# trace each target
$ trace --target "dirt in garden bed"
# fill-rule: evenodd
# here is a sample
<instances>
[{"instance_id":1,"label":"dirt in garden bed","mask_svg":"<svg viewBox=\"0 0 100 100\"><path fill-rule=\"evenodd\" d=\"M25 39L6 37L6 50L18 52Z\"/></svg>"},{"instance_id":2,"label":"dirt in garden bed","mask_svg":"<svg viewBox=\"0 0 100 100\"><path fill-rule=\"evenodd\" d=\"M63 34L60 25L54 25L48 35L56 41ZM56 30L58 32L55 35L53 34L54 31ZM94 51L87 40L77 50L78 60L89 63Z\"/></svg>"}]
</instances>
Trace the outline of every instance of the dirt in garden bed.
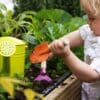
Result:
<instances>
[{"instance_id":1,"label":"dirt in garden bed","mask_svg":"<svg viewBox=\"0 0 100 100\"><path fill-rule=\"evenodd\" d=\"M53 67L51 71L48 67L47 71L47 75L52 79L52 82L48 83L50 82L44 81L34 81L34 80L37 76L38 74L39 76L40 70L39 64L38 64L34 66L33 65L29 68L25 70L25 77L27 77L28 78L31 83L32 81L32 85L29 87L31 88L37 92L43 94L45 96L48 94L56 87L70 75L71 75L71 73L68 69L67 67L63 68L63 70L59 71L58 72L55 68L57 67Z\"/></svg>"}]
</instances>

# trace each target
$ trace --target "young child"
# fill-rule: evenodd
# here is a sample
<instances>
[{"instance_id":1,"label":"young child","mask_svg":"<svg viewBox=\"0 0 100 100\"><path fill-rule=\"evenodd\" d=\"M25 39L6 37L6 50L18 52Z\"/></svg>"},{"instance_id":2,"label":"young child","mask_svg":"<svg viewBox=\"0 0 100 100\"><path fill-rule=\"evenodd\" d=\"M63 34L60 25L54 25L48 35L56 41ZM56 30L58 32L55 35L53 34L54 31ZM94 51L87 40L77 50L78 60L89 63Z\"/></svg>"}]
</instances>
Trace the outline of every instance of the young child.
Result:
<instances>
[{"instance_id":1,"label":"young child","mask_svg":"<svg viewBox=\"0 0 100 100\"><path fill-rule=\"evenodd\" d=\"M70 34L64 36L52 42L49 46L53 54L57 54L58 55L65 61L66 65L68 65L70 69L77 77L83 81L82 86L82 99L80 100L99 100L100 94L100 0L80 0L80 3L86 13L88 17L88 24L86 25L81 26L80 28L75 31L70 33ZM85 57L84 58L85 62L81 61L71 50L70 48L75 47L80 45L84 45L84 53Z\"/></svg>"}]
</instances>

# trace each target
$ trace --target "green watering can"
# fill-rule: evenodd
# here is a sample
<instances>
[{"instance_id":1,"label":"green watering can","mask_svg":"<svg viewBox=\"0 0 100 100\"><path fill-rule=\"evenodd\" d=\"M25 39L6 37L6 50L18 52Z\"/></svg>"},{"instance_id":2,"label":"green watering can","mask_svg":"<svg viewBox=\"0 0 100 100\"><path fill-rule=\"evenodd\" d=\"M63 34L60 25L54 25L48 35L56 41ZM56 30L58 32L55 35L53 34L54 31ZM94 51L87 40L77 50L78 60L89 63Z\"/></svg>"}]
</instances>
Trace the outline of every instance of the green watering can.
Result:
<instances>
[{"instance_id":1,"label":"green watering can","mask_svg":"<svg viewBox=\"0 0 100 100\"><path fill-rule=\"evenodd\" d=\"M25 59L25 46L26 48L25 42L19 39L12 37L8 37L9 36L5 37L0 37L0 72L4 72L10 76L20 75L24 76Z\"/></svg>"}]
</instances>

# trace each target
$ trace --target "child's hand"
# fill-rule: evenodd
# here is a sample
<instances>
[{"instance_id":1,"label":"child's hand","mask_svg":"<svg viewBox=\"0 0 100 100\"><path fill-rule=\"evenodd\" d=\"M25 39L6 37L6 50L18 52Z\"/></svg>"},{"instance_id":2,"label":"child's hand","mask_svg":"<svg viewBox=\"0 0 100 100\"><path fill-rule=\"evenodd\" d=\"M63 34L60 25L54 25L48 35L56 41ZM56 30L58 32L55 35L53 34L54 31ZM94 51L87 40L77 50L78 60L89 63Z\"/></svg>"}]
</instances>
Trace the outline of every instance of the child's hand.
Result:
<instances>
[{"instance_id":1,"label":"child's hand","mask_svg":"<svg viewBox=\"0 0 100 100\"><path fill-rule=\"evenodd\" d=\"M60 38L61 39L54 40L49 46L50 49L52 53L58 55L62 57L65 57L69 55L70 53L70 47L69 40L68 39Z\"/></svg>"}]
</instances>

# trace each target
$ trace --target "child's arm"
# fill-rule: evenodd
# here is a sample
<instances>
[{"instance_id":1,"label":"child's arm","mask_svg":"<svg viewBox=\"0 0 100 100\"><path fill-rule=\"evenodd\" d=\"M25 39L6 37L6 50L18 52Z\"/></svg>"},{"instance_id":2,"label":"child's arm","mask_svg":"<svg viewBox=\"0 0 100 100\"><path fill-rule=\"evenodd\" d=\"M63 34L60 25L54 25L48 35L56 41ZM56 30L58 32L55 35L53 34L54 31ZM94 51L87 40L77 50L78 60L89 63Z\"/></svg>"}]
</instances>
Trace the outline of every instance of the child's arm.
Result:
<instances>
[{"instance_id":1,"label":"child's arm","mask_svg":"<svg viewBox=\"0 0 100 100\"><path fill-rule=\"evenodd\" d=\"M70 47L74 47L82 44L83 42L83 41L78 30L73 32L65 36L52 42L49 47L50 47L51 50L53 54L56 54L62 57L64 60L66 64L67 65L68 65L72 72L78 77L82 80L88 82L96 81L96 80L100 79L100 76L95 70L91 69L89 65L83 62L78 58L74 55L70 49ZM64 45L65 44L67 45Z\"/></svg>"},{"instance_id":2,"label":"child's arm","mask_svg":"<svg viewBox=\"0 0 100 100\"><path fill-rule=\"evenodd\" d=\"M70 43L70 47L73 48L71 47L76 47L84 43L83 42L83 41L80 35L79 30L75 30L77 31L74 31L60 38L60 39L64 39L63 40L69 39Z\"/></svg>"},{"instance_id":3,"label":"child's arm","mask_svg":"<svg viewBox=\"0 0 100 100\"><path fill-rule=\"evenodd\" d=\"M79 30L75 30L77 31L74 31L58 39L53 41L49 46L49 48L50 48L52 52L51 55L56 54L59 55L64 55L61 53L63 53L65 48L63 44L65 44L62 42L65 42L66 43L68 39L70 42L70 46L71 48L79 46L83 44L83 40L80 35ZM65 49L65 52L68 52L68 50L66 51ZM54 54L52 54L52 53L53 53Z\"/></svg>"},{"instance_id":4,"label":"child's arm","mask_svg":"<svg viewBox=\"0 0 100 100\"><path fill-rule=\"evenodd\" d=\"M70 54L66 56L66 54L63 58L65 62L67 66L68 64L68 66L73 73L79 78L83 81L88 82L92 82L98 80L100 80L100 74L91 68L90 67L90 66L82 61L77 57L76 58L75 54L72 54L74 53L70 51Z\"/></svg>"}]
</instances>

